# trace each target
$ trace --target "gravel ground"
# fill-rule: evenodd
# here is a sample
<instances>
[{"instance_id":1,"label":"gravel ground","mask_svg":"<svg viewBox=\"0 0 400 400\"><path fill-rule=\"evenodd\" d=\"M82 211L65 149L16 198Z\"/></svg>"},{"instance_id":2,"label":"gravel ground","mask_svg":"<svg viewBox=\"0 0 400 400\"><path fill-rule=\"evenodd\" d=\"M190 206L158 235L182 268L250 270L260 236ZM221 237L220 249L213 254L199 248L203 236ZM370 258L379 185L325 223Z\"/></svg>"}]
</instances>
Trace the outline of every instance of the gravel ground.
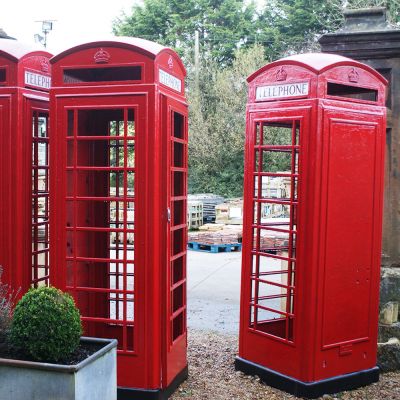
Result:
<instances>
[{"instance_id":1,"label":"gravel ground","mask_svg":"<svg viewBox=\"0 0 400 400\"><path fill-rule=\"evenodd\" d=\"M250 377L234 370L233 362L237 352L237 336L190 329L189 334L189 347L188 351L189 367L189 379L182 384L171 398L171 400L183 399L204 400L243 400L247 399L258 400L296 399L295 397L261 383L258 378ZM319 399L338 399L345 400L349 399L366 400L400 400L400 372L381 374L380 382L357 390L322 397Z\"/></svg>"}]
</instances>

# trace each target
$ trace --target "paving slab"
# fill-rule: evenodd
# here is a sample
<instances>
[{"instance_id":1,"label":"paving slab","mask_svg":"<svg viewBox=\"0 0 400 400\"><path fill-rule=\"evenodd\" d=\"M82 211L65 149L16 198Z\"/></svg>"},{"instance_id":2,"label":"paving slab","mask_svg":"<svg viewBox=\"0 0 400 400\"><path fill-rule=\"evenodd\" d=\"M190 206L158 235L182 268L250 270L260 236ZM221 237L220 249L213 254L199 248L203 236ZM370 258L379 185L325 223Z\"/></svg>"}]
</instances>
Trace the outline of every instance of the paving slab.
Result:
<instances>
[{"instance_id":1,"label":"paving slab","mask_svg":"<svg viewBox=\"0 0 400 400\"><path fill-rule=\"evenodd\" d=\"M188 266L187 270L188 284L187 296L188 298L188 328L200 329L232 334L238 334L239 326L240 292L241 260L241 252L213 253L188 251Z\"/></svg>"}]
</instances>

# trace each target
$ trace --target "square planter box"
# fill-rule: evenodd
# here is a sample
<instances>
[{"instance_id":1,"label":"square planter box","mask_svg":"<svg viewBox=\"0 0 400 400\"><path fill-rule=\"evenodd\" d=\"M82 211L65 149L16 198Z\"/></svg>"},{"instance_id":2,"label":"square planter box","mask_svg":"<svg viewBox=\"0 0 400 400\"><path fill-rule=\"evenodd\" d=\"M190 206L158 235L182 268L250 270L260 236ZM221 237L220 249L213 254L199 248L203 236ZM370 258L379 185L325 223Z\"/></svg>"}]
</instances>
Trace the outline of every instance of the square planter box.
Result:
<instances>
[{"instance_id":1,"label":"square planter box","mask_svg":"<svg viewBox=\"0 0 400 400\"><path fill-rule=\"evenodd\" d=\"M80 342L104 345L101 349L76 365L66 365L27 361L0 358L0 399L25 400L86 400L90 399L103 400L117 400L116 365L116 351L117 341L113 339L103 339L82 337Z\"/></svg>"}]
</instances>

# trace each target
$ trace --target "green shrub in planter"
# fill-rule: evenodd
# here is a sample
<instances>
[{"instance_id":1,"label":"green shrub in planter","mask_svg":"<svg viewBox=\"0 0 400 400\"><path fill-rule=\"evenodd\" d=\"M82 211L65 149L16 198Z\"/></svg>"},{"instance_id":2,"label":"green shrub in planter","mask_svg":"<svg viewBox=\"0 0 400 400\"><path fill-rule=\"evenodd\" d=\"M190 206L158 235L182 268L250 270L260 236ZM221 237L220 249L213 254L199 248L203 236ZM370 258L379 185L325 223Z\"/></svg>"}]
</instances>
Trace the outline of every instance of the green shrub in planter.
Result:
<instances>
[{"instance_id":1,"label":"green shrub in planter","mask_svg":"<svg viewBox=\"0 0 400 400\"><path fill-rule=\"evenodd\" d=\"M69 295L53 287L42 287L37 289L32 289L27 292L17 304L15 308L10 333L10 343L17 349L37 361L52 362L57 362L64 359L77 349L82 331L79 311L76 307L73 298Z\"/></svg>"}]
</instances>

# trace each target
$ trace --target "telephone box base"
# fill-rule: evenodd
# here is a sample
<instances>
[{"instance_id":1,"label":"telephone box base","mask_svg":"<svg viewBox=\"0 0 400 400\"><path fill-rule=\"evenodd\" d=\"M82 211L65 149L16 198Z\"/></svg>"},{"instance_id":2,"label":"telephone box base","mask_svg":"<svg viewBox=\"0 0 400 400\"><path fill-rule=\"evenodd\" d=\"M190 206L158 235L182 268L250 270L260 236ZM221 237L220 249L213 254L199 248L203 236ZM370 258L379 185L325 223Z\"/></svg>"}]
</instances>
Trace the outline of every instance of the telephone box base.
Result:
<instances>
[{"instance_id":1,"label":"telephone box base","mask_svg":"<svg viewBox=\"0 0 400 400\"><path fill-rule=\"evenodd\" d=\"M248 375L258 375L261 380L268 385L299 397L309 398L310 399L317 398L325 394L337 393L342 391L355 389L379 381L379 368L377 367L349 374L339 376L315 382L303 382L243 359L236 356L235 363L235 369L243 372Z\"/></svg>"},{"instance_id":2,"label":"telephone box base","mask_svg":"<svg viewBox=\"0 0 400 400\"><path fill-rule=\"evenodd\" d=\"M167 400L175 391L179 386L182 383L187 379L188 375L188 367L186 366L176 377L167 388L163 389L159 389L151 390L142 389L128 388L118 387L117 396L117 400Z\"/></svg>"}]
</instances>

